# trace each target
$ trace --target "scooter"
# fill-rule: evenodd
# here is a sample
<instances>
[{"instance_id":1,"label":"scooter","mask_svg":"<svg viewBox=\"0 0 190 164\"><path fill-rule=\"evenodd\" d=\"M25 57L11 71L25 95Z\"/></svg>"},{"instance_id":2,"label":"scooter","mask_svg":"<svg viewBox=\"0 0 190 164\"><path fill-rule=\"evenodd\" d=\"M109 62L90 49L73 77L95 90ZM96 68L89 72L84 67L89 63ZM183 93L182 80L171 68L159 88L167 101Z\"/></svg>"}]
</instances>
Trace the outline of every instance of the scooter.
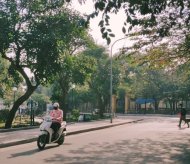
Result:
<instances>
[{"instance_id":1,"label":"scooter","mask_svg":"<svg viewBox=\"0 0 190 164\"><path fill-rule=\"evenodd\" d=\"M57 133L58 133L58 135L57 139L54 140L54 132L52 128L50 128L51 125L54 118L50 116L46 116L44 119L43 123L40 126L40 131L41 131L38 138L37 143L37 145L40 150L44 149L44 148L46 144L57 143L59 145L63 144L64 140L65 140L66 132L66 126L67 126L65 121L63 121L60 128Z\"/></svg>"}]
</instances>

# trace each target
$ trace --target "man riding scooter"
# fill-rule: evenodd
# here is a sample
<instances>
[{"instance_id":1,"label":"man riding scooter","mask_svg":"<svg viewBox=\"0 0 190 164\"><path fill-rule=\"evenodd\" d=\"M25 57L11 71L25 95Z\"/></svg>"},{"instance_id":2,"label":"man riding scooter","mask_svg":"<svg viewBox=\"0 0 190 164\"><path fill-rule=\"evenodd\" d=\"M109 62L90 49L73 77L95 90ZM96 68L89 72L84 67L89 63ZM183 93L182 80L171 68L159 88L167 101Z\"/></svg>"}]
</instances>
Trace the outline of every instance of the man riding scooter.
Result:
<instances>
[{"instance_id":1,"label":"man riding scooter","mask_svg":"<svg viewBox=\"0 0 190 164\"><path fill-rule=\"evenodd\" d=\"M61 126L62 121L63 117L63 112L60 108L59 110L59 102L58 104L57 102L53 104L53 109L50 114L50 116L54 118L52 121L52 123L50 129L51 127L54 131L54 136L53 140L56 140L57 139L59 135L58 136L57 132Z\"/></svg>"}]
</instances>

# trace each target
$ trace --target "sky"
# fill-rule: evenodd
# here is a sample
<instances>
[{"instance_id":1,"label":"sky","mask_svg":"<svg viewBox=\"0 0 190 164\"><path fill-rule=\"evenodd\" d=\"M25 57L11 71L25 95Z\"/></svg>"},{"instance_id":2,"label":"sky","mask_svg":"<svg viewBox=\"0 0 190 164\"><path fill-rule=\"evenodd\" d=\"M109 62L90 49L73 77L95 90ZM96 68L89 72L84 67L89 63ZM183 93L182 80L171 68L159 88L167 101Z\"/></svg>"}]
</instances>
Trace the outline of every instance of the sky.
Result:
<instances>
[{"instance_id":1,"label":"sky","mask_svg":"<svg viewBox=\"0 0 190 164\"><path fill-rule=\"evenodd\" d=\"M115 35L115 37L113 38L111 38L111 43L109 46L111 51L111 45L118 39L125 37L124 33L122 32L122 28L126 19L126 15L123 9L117 15L115 14L110 14L110 27L109 27ZM98 41L98 43L104 43L106 46L106 40L102 38L102 36L100 30L100 26L98 26L99 22L101 21L102 15L100 12L99 16L94 18L90 20L90 27L92 31L90 33L94 39ZM72 8L82 13L91 14L94 10L94 5L92 0L89 0L82 4L82 5L77 1L79 0L74 0L72 4ZM120 47L121 49L124 45L127 46L131 46L132 44L132 43L129 39L126 39L119 41L113 46L113 51L112 49L113 54L118 52L119 50ZM127 29L126 27L126 31L128 31Z\"/></svg>"}]
</instances>

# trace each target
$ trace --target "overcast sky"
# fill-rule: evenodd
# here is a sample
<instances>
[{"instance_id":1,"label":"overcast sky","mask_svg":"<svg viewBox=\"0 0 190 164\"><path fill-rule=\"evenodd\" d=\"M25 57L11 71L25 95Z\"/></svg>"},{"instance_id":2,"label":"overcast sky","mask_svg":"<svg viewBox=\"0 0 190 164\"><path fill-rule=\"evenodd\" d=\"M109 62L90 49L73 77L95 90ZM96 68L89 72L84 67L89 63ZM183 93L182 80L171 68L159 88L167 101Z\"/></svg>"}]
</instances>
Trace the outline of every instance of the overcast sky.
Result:
<instances>
[{"instance_id":1,"label":"overcast sky","mask_svg":"<svg viewBox=\"0 0 190 164\"><path fill-rule=\"evenodd\" d=\"M115 14L110 14L110 27L109 27L115 35L115 37L113 38L111 38L111 43L109 47L118 39L125 37L124 33L122 32L122 28L126 19L126 16L124 10L121 10L117 15ZM90 27L92 31L90 33L96 41L97 39L99 43L103 43L106 44L106 40L102 38L100 30L100 27L98 26L100 19L101 21L102 14L99 14L99 16L93 19L91 19L90 23ZM77 10L82 13L91 14L94 10L94 4L92 0L89 0L82 4L83 5L79 4L78 0L74 0L71 7ZM120 41L119 41L114 45L113 50L113 54L118 52L119 48L122 48L124 45L129 46L133 43L127 39L125 39ZM128 29L125 30L128 31Z\"/></svg>"}]
</instances>

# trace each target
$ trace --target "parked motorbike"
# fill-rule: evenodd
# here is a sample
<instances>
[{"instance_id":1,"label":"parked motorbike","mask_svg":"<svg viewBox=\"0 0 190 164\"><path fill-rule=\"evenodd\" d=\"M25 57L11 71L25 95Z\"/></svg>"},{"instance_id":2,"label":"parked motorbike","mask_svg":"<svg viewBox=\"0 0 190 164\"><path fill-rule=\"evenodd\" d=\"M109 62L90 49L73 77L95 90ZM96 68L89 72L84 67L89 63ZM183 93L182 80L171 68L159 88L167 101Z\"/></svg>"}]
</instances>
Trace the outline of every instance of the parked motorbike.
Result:
<instances>
[{"instance_id":1,"label":"parked motorbike","mask_svg":"<svg viewBox=\"0 0 190 164\"><path fill-rule=\"evenodd\" d=\"M46 144L57 143L59 145L63 144L64 140L65 140L66 132L66 123L67 122L63 121L60 128L57 133L58 133L58 136L55 140L54 137L54 132L52 128L50 128L51 125L54 118L50 116L46 116L44 119L43 123L40 126L40 133L37 141L37 145L39 149L44 149L44 148Z\"/></svg>"}]
</instances>

